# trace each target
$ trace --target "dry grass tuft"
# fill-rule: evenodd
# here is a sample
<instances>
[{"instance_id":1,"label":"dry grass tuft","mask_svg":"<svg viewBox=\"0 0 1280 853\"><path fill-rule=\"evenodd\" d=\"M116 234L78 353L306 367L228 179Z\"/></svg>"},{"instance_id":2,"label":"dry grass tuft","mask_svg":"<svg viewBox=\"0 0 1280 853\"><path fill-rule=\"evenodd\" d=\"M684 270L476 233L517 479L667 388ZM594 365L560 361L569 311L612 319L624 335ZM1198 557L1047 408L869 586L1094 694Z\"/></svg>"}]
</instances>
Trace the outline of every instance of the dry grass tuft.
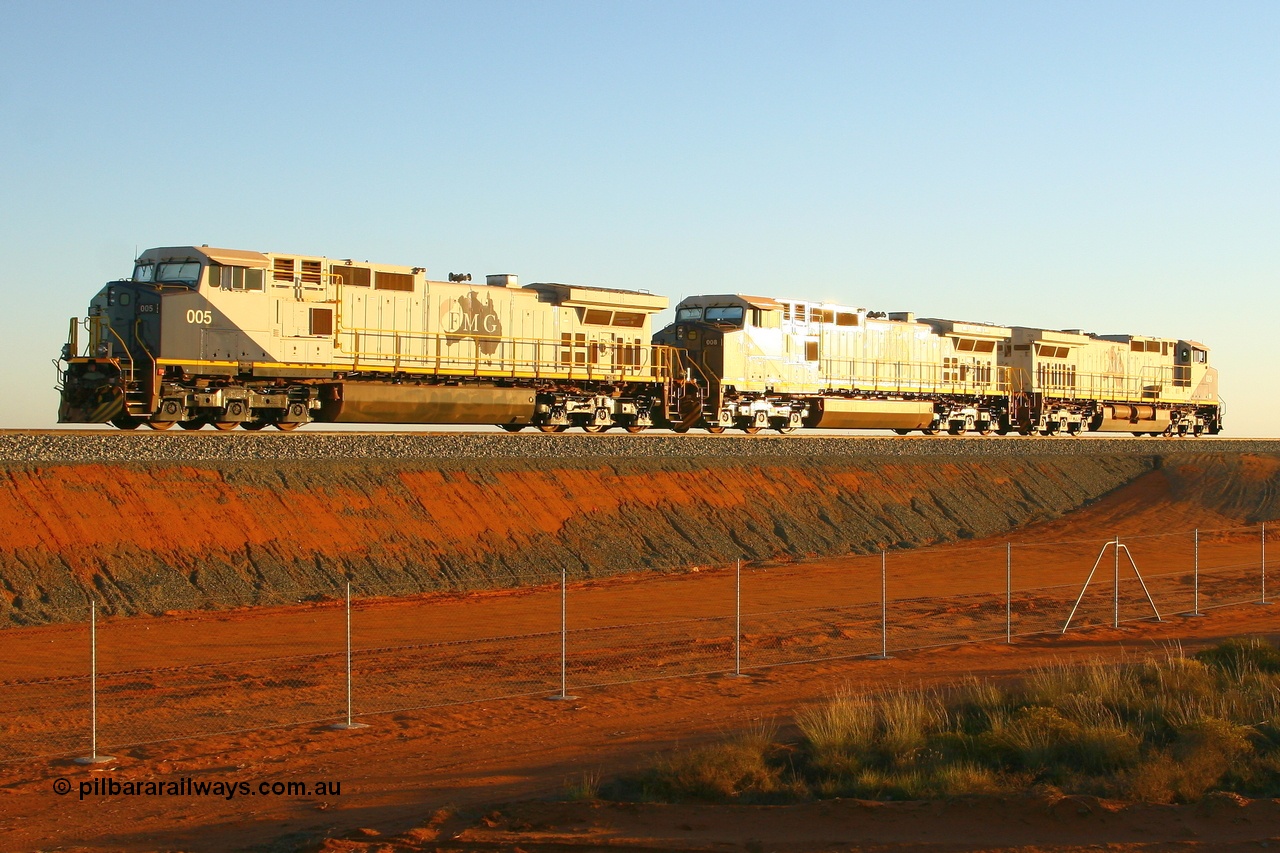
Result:
<instances>
[{"instance_id":1,"label":"dry grass tuft","mask_svg":"<svg viewBox=\"0 0 1280 853\"><path fill-rule=\"evenodd\" d=\"M1157 802L1190 802L1217 790L1257 796L1280 796L1280 649L1256 638L1230 640L1189 658L1173 646L1161 657L1118 663L1057 664L1038 669L1010 687L972 678L947 691L899 689L876 695L857 695L847 690L796 715L799 743L777 744L775 726L762 724L722 743L681 751L663 759L638 781L642 795L649 799L730 802L782 802L808 797L848 797L913 799L1019 791L1034 787Z\"/></svg>"}]
</instances>

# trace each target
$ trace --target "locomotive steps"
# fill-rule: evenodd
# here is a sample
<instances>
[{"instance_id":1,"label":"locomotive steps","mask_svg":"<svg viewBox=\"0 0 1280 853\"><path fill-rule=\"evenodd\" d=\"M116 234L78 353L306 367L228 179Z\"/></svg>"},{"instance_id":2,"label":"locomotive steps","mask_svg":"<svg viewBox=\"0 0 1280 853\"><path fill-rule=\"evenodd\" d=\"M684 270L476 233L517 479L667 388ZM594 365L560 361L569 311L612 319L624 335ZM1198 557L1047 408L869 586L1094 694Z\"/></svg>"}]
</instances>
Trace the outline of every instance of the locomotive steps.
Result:
<instances>
[{"instance_id":1,"label":"locomotive steps","mask_svg":"<svg viewBox=\"0 0 1280 853\"><path fill-rule=\"evenodd\" d=\"M1248 523L1280 517L1280 442L1240 440L977 439L534 435L419 433L182 434L5 432L0 441L0 625L83 619L89 593L110 613L126 614L337 597L350 577L358 594L507 587L557 579L563 566L574 579L648 569L673 570L732 561L843 554L999 535L1034 522L1058 517L1127 487L1142 499L1170 502L1166 529L1189 529L1195 519Z\"/></svg>"}]
</instances>

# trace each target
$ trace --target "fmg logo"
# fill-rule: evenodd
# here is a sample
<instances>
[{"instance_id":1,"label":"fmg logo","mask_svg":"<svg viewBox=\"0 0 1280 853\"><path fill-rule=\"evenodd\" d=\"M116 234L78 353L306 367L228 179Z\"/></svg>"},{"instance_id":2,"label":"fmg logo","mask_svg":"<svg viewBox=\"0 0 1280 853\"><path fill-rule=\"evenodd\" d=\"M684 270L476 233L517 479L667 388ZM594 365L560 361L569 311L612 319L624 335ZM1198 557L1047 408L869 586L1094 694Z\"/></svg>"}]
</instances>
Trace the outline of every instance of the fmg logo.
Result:
<instances>
[{"instance_id":1,"label":"fmg logo","mask_svg":"<svg viewBox=\"0 0 1280 853\"><path fill-rule=\"evenodd\" d=\"M440 309L440 323L449 344L467 338L474 339L480 352L491 356L498 350L502 333L502 327L499 315L494 307L491 294L485 294L484 302L474 290L460 297L442 302Z\"/></svg>"}]
</instances>

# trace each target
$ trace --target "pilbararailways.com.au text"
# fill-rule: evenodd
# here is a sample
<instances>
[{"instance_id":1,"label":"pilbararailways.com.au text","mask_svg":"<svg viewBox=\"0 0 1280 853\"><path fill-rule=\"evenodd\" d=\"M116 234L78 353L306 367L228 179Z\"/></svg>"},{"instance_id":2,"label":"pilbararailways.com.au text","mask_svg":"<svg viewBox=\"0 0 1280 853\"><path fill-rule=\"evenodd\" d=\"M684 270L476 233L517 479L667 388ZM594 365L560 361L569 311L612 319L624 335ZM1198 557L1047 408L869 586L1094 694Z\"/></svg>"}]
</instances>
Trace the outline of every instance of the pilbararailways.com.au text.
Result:
<instances>
[{"instance_id":1,"label":"pilbararailways.com.au text","mask_svg":"<svg viewBox=\"0 0 1280 853\"><path fill-rule=\"evenodd\" d=\"M228 801L240 797L267 796L302 797L342 795L342 782L327 780L313 782L295 781L256 782L199 780L188 777L172 780L120 781L110 776L78 781L75 785L69 780L61 777L53 782L53 791L62 796L76 790L80 800L121 796L152 797L219 797Z\"/></svg>"}]
</instances>

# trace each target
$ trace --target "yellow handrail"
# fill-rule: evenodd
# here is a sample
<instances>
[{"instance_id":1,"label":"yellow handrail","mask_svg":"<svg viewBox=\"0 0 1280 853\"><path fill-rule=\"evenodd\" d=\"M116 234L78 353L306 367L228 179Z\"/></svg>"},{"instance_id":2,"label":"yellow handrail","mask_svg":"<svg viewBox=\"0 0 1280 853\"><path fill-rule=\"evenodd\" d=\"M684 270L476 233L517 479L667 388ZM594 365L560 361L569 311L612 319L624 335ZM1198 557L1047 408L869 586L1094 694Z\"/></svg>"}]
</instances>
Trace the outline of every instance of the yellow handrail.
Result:
<instances>
[{"instance_id":1,"label":"yellow handrail","mask_svg":"<svg viewBox=\"0 0 1280 853\"><path fill-rule=\"evenodd\" d=\"M401 332L360 328L341 330L335 337L350 344L340 349L353 360L353 367L362 370L391 370L431 368L445 374L479 376L509 376L513 378L537 378L552 377L590 380L603 379L663 380L668 378L674 359L657 355L671 348L658 345L593 342L565 344L559 340ZM492 344L493 353L484 353L480 347L485 343Z\"/></svg>"}]
</instances>

